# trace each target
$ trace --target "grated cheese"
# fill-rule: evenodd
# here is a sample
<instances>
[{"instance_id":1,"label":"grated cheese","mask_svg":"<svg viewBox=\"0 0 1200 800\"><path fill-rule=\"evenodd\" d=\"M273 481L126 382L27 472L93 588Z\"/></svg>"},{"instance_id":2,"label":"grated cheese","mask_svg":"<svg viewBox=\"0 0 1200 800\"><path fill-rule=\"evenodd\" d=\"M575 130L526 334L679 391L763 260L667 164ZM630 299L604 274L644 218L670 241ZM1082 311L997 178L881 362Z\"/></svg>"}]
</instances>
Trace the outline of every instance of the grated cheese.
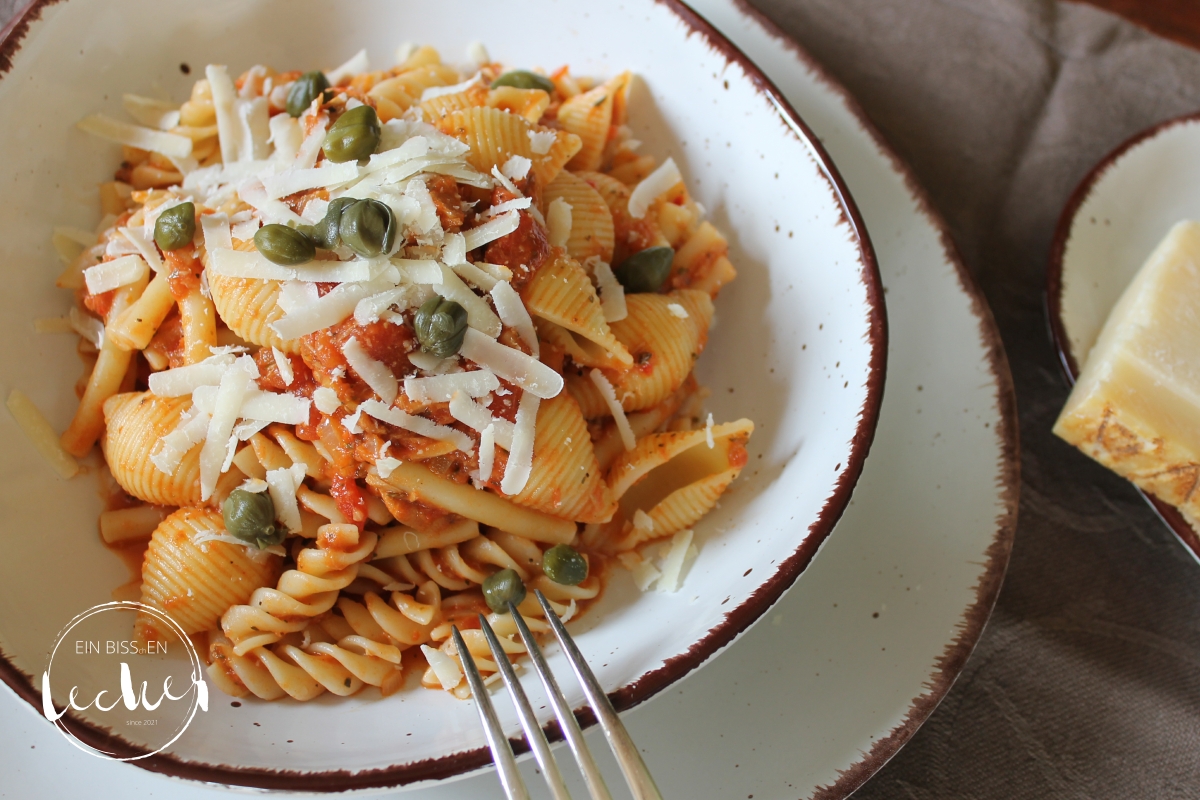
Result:
<instances>
[{"instance_id":1,"label":"grated cheese","mask_svg":"<svg viewBox=\"0 0 1200 800\"><path fill-rule=\"evenodd\" d=\"M265 96L248 99L239 99L234 103L242 133L243 151L241 160L248 161L264 160L270 156L269 101Z\"/></svg>"},{"instance_id":2,"label":"grated cheese","mask_svg":"<svg viewBox=\"0 0 1200 800\"><path fill-rule=\"evenodd\" d=\"M369 71L369 60L365 49L361 49L353 56L341 65L327 72L326 76L331 86L336 86L344 80L354 75Z\"/></svg>"},{"instance_id":3,"label":"grated cheese","mask_svg":"<svg viewBox=\"0 0 1200 800\"><path fill-rule=\"evenodd\" d=\"M290 386L294 380L294 372L293 367L288 356L281 351L276 347L272 346L272 354L277 368L283 381L285 386Z\"/></svg>"},{"instance_id":4,"label":"grated cheese","mask_svg":"<svg viewBox=\"0 0 1200 800\"><path fill-rule=\"evenodd\" d=\"M246 393L238 415L245 420L272 422L284 424L299 425L308 421L311 401L295 395L274 393L251 389Z\"/></svg>"},{"instance_id":5,"label":"grated cheese","mask_svg":"<svg viewBox=\"0 0 1200 800\"><path fill-rule=\"evenodd\" d=\"M201 226L204 244L211 262L213 253L218 250L225 250L232 251L233 244L228 216L222 213L201 215Z\"/></svg>"},{"instance_id":6,"label":"grated cheese","mask_svg":"<svg viewBox=\"0 0 1200 800\"><path fill-rule=\"evenodd\" d=\"M705 430L706 434L706 442L709 449L714 449L715 445L713 430L714 421L713 414L710 412L707 417Z\"/></svg>"},{"instance_id":7,"label":"grated cheese","mask_svg":"<svg viewBox=\"0 0 1200 800\"><path fill-rule=\"evenodd\" d=\"M233 437L239 441L246 441L264 429L271 424L271 420L244 420L234 426L233 433ZM233 459L236 462L236 452ZM226 464L224 469L228 469L228 464Z\"/></svg>"},{"instance_id":8,"label":"grated cheese","mask_svg":"<svg viewBox=\"0 0 1200 800\"><path fill-rule=\"evenodd\" d=\"M460 451L470 453L473 449L473 443L470 437L456 429L441 425L422 417L407 414L399 409L387 406L372 398L361 404L359 409L375 419L432 439L451 443Z\"/></svg>"},{"instance_id":9,"label":"grated cheese","mask_svg":"<svg viewBox=\"0 0 1200 800\"><path fill-rule=\"evenodd\" d=\"M521 339L530 349L535 358L540 356L540 346L534 325L526 307L517 292L507 282L497 282L490 293L500 318L505 325L516 330Z\"/></svg>"},{"instance_id":10,"label":"grated cheese","mask_svg":"<svg viewBox=\"0 0 1200 800\"><path fill-rule=\"evenodd\" d=\"M519 228L520 221L520 214L516 211L511 211L501 215L465 232L467 250L470 251L510 234Z\"/></svg>"},{"instance_id":11,"label":"grated cheese","mask_svg":"<svg viewBox=\"0 0 1200 800\"><path fill-rule=\"evenodd\" d=\"M403 276L410 282L420 284L436 284L441 282L443 278L441 267L435 260L402 259L395 259L395 263L400 269Z\"/></svg>"},{"instance_id":12,"label":"grated cheese","mask_svg":"<svg viewBox=\"0 0 1200 800\"><path fill-rule=\"evenodd\" d=\"M338 164L326 160L321 167L305 169L289 169L282 173L265 177L262 180L267 196L272 199L278 199L302 191L319 188L332 188L357 180L362 174L356 162L350 161Z\"/></svg>"},{"instance_id":13,"label":"grated cheese","mask_svg":"<svg viewBox=\"0 0 1200 800\"><path fill-rule=\"evenodd\" d=\"M148 380L150 393L160 397L176 397L190 395L200 386L217 386L228 369L234 365L235 360L231 355L210 357L199 363L152 373Z\"/></svg>"},{"instance_id":14,"label":"grated cheese","mask_svg":"<svg viewBox=\"0 0 1200 800\"><path fill-rule=\"evenodd\" d=\"M257 377L257 369L251 357L243 356L230 368L226 370L217 389L212 412L200 457L201 499L206 500L212 495L226 459L229 441L245 395L250 391L253 378Z\"/></svg>"},{"instance_id":15,"label":"grated cheese","mask_svg":"<svg viewBox=\"0 0 1200 800\"><path fill-rule=\"evenodd\" d=\"M451 269L461 278L486 292L491 290L499 281L478 267L468 263L459 263L451 265Z\"/></svg>"},{"instance_id":16,"label":"grated cheese","mask_svg":"<svg viewBox=\"0 0 1200 800\"><path fill-rule=\"evenodd\" d=\"M8 394L7 407L14 419L38 452L62 478L69 479L75 476L80 469L76 460L62 447L58 434L29 397L19 390L15 389Z\"/></svg>"},{"instance_id":17,"label":"grated cheese","mask_svg":"<svg viewBox=\"0 0 1200 800\"><path fill-rule=\"evenodd\" d=\"M357 323L364 326L381 318L393 305L404 302L411 294L411 287L406 286L385 291L365 298L357 303L354 310L354 316Z\"/></svg>"},{"instance_id":18,"label":"grated cheese","mask_svg":"<svg viewBox=\"0 0 1200 800\"><path fill-rule=\"evenodd\" d=\"M524 195L515 185L510 178L501 171L497 166L493 166L491 170L491 175L510 193L519 198Z\"/></svg>"},{"instance_id":19,"label":"grated cheese","mask_svg":"<svg viewBox=\"0 0 1200 800\"><path fill-rule=\"evenodd\" d=\"M540 399L536 394L526 390L522 395L517 411L512 445L500 489L508 496L519 494L527 484L532 471L532 464L535 436L535 428Z\"/></svg>"},{"instance_id":20,"label":"grated cheese","mask_svg":"<svg viewBox=\"0 0 1200 800\"><path fill-rule=\"evenodd\" d=\"M495 448L495 424L488 424L481 434L478 456L479 481L485 483L490 479L494 468Z\"/></svg>"},{"instance_id":21,"label":"grated cheese","mask_svg":"<svg viewBox=\"0 0 1200 800\"><path fill-rule=\"evenodd\" d=\"M609 264L596 257L585 262L585 266L591 266L592 273L595 277L601 303L601 309L606 322L613 322L625 319L628 314L624 288L616 278Z\"/></svg>"},{"instance_id":22,"label":"grated cheese","mask_svg":"<svg viewBox=\"0 0 1200 800\"><path fill-rule=\"evenodd\" d=\"M143 231L128 227L123 227L118 230L127 240L131 242L137 251L147 263L153 272L157 273L163 270L163 262L155 245L147 239Z\"/></svg>"},{"instance_id":23,"label":"grated cheese","mask_svg":"<svg viewBox=\"0 0 1200 800\"><path fill-rule=\"evenodd\" d=\"M561 198L555 198L549 205L547 212L548 237L550 245L556 247L565 247L570 237L573 222L571 205Z\"/></svg>"},{"instance_id":24,"label":"grated cheese","mask_svg":"<svg viewBox=\"0 0 1200 800\"><path fill-rule=\"evenodd\" d=\"M72 307L69 312L68 320L70 328L94 346L98 350L103 347L105 331L104 323L95 317L84 313L76 307Z\"/></svg>"},{"instance_id":25,"label":"grated cheese","mask_svg":"<svg viewBox=\"0 0 1200 800\"><path fill-rule=\"evenodd\" d=\"M485 262L474 262L474 266L494 279L507 282L511 282L513 275L511 270L507 266Z\"/></svg>"},{"instance_id":26,"label":"grated cheese","mask_svg":"<svg viewBox=\"0 0 1200 800\"><path fill-rule=\"evenodd\" d=\"M449 411L456 420L481 433L489 427L493 428L494 441L506 450L511 450L513 437L515 429L514 423L503 419L494 419L488 409L460 392L450 398Z\"/></svg>"},{"instance_id":27,"label":"grated cheese","mask_svg":"<svg viewBox=\"0 0 1200 800\"><path fill-rule=\"evenodd\" d=\"M513 181L524 179L527 175L532 165L532 160L519 155L512 155L501 168L501 173L506 177Z\"/></svg>"},{"instance_id":28,"label":"grated cheese","mask_svg":"<svg viewBox=\"0 0 1200 800\"><path fill-rule=\"evenodd\" d=\"M208 428L211 411L202 407L194 397L193 406L182 416L174 429L161 439L159 445L150 456L151 463L161 472L169 476L173 476L185 454L203 440Z\"/></svg>"},{"instance_id":29,"label":"grated cheese","mask_svg":"<svg viewBox=\"0 0 1200 800\"><path fill-rule=\"evenodd\" d=\"M410 363L425 372L435 374L444 374L453 371L458 363L458 355L452 355L445 359L440 359L435 356L422 352L418 348L407 354Z\"/></svg>"},{"instance_id":30,"label":"grated cheese","mask_svg":"<svg viewBox=\"0 0 1200 800\"><path fill-rule=\"evenodd\" d=\"M368 280L370 276L370 266L367 260L341 261L315 261L296 266L286 266L275 264L256 251L244 251L228 249L215 249L210 252L210 268L214 274L230 277L264 280L343 283Z\"/></svg>"},{"instance_id":31,"label":"grated cheese","mask_svg":"<svg viewBox=\"0 0 1200 800\"><path fill-rule=\"evenodd\" d=\"M298 120L286 114L277 114L269 119L270 142L274 147L272 159L280 163L289 164L295 161L300 147L304 140L304 132Z\"/></svg>"},{"instance_id":32,"label":"grated cheese","mask_svg":"<svg viewBox=\"0 0 1200 800\"><path fill-rule=\"evenodd\" d=\"M353 413L342 420L342 425L347 431L353 435L361 434L363 431L360 425L360 420L364 410L360 405Z\"/></svg>"},{"instance_id":33,"label":"grated cheese","mask_svg":"<svg viewBox=\"0 0 1200 800\"><path fill-rule=\"evenodd\" d=\"M235 108L237 98L233 82L230 78L226 67L222 65L207 65L205 72L210 86L213 104L217 120L218 136L223 164L230 164L242 160L241 155L246 149L243 142L243 130ZM190 147L188 152L181 155L190 155Z\"/></svg>"},{"instance_id":34,"label":"grated cheese","mask_svg":"<svg viewBox=\"0 0 1200 800\"><path fill-rule=\"evenodd\" d=\"M491 62L489 54L484 45L478 41L474 41L467 45L466 53L467 57L477 66L483 66Z\"/></svg>"},{"instance_id":35,"label":"grated cheese","mask_svg":"<svg viewBox=\"0 0 1200 800\"><path fill-rule=\"evenodd\" d=\"M265 478L278 520L285 526L290 533L297 533L304 529L297 499L297 492L305 477L304 464L294 464L290 467L266 471Z\"/></svg>"},{"instance_id":36,"label":"grated cheese","mask_svg":"<svg viewBox=\"0 0 1200 800\"><path fill-rule=\"evenodd\" d=\"M496 217L509 211L518 210L522 210L530 208L532 204L532 199L528 197L519 197L512 200L506 201L490 207L482 216L486 218Z\"/></svg>"},{"instance_id":37,"label":"grated cheese","mask_svg":"<svg viewBox=\"0 0 1200 800\"><path fill-rule=\"evenodd\" d=\"M422 93L419 102L423 103L429 100L439 97L463 92L480 81L481 73L478 72L467 80L458 84L447 86L433 86L425 88Z\"/></svg>"},{"instance_id":38,"label":"grated cheese","mask_svg":"<svg viewBox=\"0 0 1200 800\"><path fill-rule=\"evenodd\" d=\"M493 339L502 333L501 320L485 301L473 292L457 275L453 270L444 265L439 265L441 276L440 282L434 285L434 290L440 295L461 305L466 312L470 328L480 331Z\"/></svg>"},{"instance_id":39,"label":"grated cheese","mask_svg":"<svg viewBox=\"0 0 1200 800\"><path fill-rule=\"evenodd\" d=\"M668 593L672 593L678 590L686 574L685 562L689 555L698 552L692 546L693 532L690 528L676 533L672 538L669 551L662 564L662 575L658 581L657 591Z\"/></svg>"},{"instance_id":40,"label":"grated cheese","mask_svg":"<svg viewBox=\"0 0 1200 800\"><path fill-rule=\"evenodd\" d=\"M532 130L527 132L531 143L531 150L534 154L541 155L547 154L558 139L554 131L549 130L536 131Z\"/></svg>"},{"instance_id":41,"label":"grated cheese","mask_svg":"<svg viewBox=\"0 0 1200 800\"><path fill-rule=\"evenodd\" d=\"M139 281L148 274L149 269L145 261L140 255L132 254L97 264L84 270L84 279L89 292L94 295L113 290Z\"/></svg>"},{"instance_id":42,"label":"grated cheese","mask_svg":"<svg viewBox=\"0 0 1200 800\"><path fill-rule=\"evenodd\" d=\"M600 392L613 417L624 446L627 451L632 450L636 444L636 439L623 408L617 399L612 385L599 369L593 368L588 376Z\"/></svg>"},{"instance_id":43,"label":"grated cheese","mask_svg":"<svg viewBox=\"0 0 1200 800\"><path fill-rule=\"evenodd\" d=\"M420 378L409 377L404 379L404 390L407 397L415 403L427 404L449 402L457 391L468 397L482 397L499 388L499 382L494 374L486 370L464 372Z\"/></svg>"},{"instance_id":44,"label":"grated cheese","mask_svg":"<svg viewBox=\"0 0 1200 800\"><path fill-rule=\"evenodd\" d=\"M651 203L661 195L672 188L683 180L680 172L672 158L669 158L636 186L630 196L628 203L628 211L633 218L640 219L644 217Z\"/></svg>"},{"instance_id":45,"label":"grated cheese","mask_svg":"<svg viewBox=\"0 0 1200 800\"><path fill-rule=\"evenodd\" d=\"M394 402L398 393L398 381L386 365L370 356L355 337L351 337L342 347L342 352L349 365L368 386L388 405Z\"/></svg>"},{"instance_id":46,"label":"grated cheese","mask_svg":"<svg viewBox=\"0 0 1200 800\"><path fill-rule=\"evenodd\" d=\"M244 491L257 494L268 491L269 486L264 480L256 478L247 478L238 488Z\"/></svg>"},{"instance_id":47,"label":"grated cheese","mask_svg":"<svg viewBox=\"0 0 1200 800\"><path fill-rule=\"evenodd\" d=\"M550 399L557 396L563 389L564 381L559 373L524 352L503 345L468 327L459 355L495 373L499 377L542 399Z\"/></svg>"},{"instance_id":48,"label":"grated cheese","mask_svg":"<svg viewBox=\"0 0 1200 800\"><path fill-rule=\"evenodd\" d=\"M192 140L188 137L121 122L100 114L92 114L77 123L76 127L85 132L116 143L161 154L170 158L185 158L190 156L192 149Z\"/></svg>"},{"instance_id":49,"label":"grated cheese","mask_svg":"<svg viewBox=\"0 0 1200 800\"><path fill-rule=\"evenodd\" d=\"M299 224L303 222L302 218L297 214L284 202L269 198L261 180L253 179L240 184L237 189L237 193L240 198L258 212L263 224Z\"/></svg>"},{"instance_id":50,"label":"grated cheese","mask_svg":"<svg viewBox=\"0 0 1200 800\"><path fill-rule=\"evenodd\" d=\"M150 128L167 131L179 124L180 120L179 105L168 102L131 94L124 94L122 98L122 106L139 124Z\"/></svg>"},{"instance_id":51,"label":"grated cheese","mask_svg":"<svg viewBox=\"0 0 1200 800\"><path fill-rule=\"evenodd\" d=\"M313 403L320 412L327 415L333 415L341 406L341 402L337 394L333 389L326 387L318 387L313 394Z\"/></svg>"},{"instance_id":52,"label":"grated cheese","mask_svg":"<svg viewBox=\"0 0 1200 800\"><path fill-rule=\"evenodd\" d=\"M371 289L368 285L360 283L343 283L311 304L292 313L275 322L271 326L281 338L287 340L294 339L337 324L352 314L358 302L371 293Z\"/></svg>"},{"instance_id":53,"label":"grated cheese","mask_svg":"<svg viewBox=\"0 0 1200 800\"><path fill-rule=\"evenodd\" d=\"M457 662L440 651L423 644L421 650L443 689L447 691L455 689L462 680L462 672Z\"/></svg>"},{"instance_id":54,"label":"grated cheese","mask_svg":"<svg viewBox=\"0 0 1200 800\"><path fill-rule=\"evenodd\" d=\"M465 237L459 233L453 233L446 236L446 239L442 249L442 259L443 263L452 267L465 264L467 250L465 244Z\"/></svg>"},{"instance_id":55,"label":"grated cheese","mask_svg":"<svg viewBox=\"0 0 1200 800\"><path fill-rule=\"evenodd\" d=\"M304 138L298 149L294 163L294 167L298 169L305 169L314 167L321 150L327 130L328 122L327 116L322 114L319 120ZM311 117L307 113L300 118L302 123Z\"/></svg>"},{"instance_id":56,"label":"grated cheese","mask_svg":"<svg viewBox=\"0 0 1200 800\"><path fill-rule=\"evenodd\" d=\"M689 315L685 308L681 305L677 303L669 303L667 306L668 311L677 318L682 319L687 319Z\"/></svg>"}]
</instances>

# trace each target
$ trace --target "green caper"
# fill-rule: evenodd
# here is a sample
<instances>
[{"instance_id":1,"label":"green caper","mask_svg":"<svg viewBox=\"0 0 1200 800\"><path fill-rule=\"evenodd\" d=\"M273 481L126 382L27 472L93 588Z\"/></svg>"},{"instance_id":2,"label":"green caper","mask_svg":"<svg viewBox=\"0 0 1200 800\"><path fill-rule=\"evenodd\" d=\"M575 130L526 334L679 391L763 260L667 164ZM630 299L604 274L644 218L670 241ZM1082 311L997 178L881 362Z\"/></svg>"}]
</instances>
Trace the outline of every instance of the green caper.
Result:
<instances>
[{"instance_id":1,"label":"green caper","mask_svg":"<svg viewBox=\"0 0 1200 800\"><path fill-rule=\"evenodd\" d=\"M335 249L341 242L339 233L341 216L344 210L349 206L357 202L354 198L342 197L330 201L324 218L313 226L306 226L300 229L312 238L318 247L326 249Z\"/></svg>"},{"instance_id":2,"label":"green caper","mask_svg":"<svg viewBox=\"0 0 1200 800\"><path fill-rule=\"evenodd\" d=\"M286 111L292 117L298 117L311 106L313 100L328 90L330 85L325 75L319 71L313 71L304 74L294 82L287 95L286 102Z\"/></svg>"},{"instance_id":3,"label":"green caper","mask_svg":"<svg viewBox=\"0 0 1200 800\"><path fill-rule=\"evenodd\" d=\"M314 258L316 249L315 243L305 232L280 224L269 224L261 227L254 235L254 242L260 253L270 261L278 265L291 266L307 263Z\"/></svg>"},{"instance_id":4,"label":"green caper","mask_svg":"<svg viewBox=\"0 0 1200 800\"><path fill-rule=\"evenodd\" d=\"M652 293L660 290L670 271L675 252L670 246L658 246L643 250L631 256L614 269L615 276L628 293Z\"/></svg>"},{"instance_id":5,"label":"green caper","mask_svg":"<svg viewBox=\"0 0 1200 800\"><path fill-rule=\"evenodd\" d=\"M482 588L485 602L495 613L507 613L509 601L515 606L520 604L526 597L526 588L519 575L513 569L503 569L491 575L483 581Z\"/></svg>"},{"instance_id":6,"label":"green caper","mask_svg":"<svg viewBox=\"0 0 1200 800\"><path fill-rule=\"evenodd\" d=\"M446 358L458 352L465 337L467 325L467 312L457 303L435 295L419 307L414 317L414 328L422 351L439 358Z\"/></svg>"},{"instance_id":7,"label":"green caper","mask_svg":"<svg viewBox=\"0 0 1200 800\"><path fill-rule=\"evenodd\" d=\"M330 128L324 141L323 149L327 158L336 163L361 160L370 156L378 145L381 135L381 126L378 116L373 108L365 104L344 112Z\"/></svg>"},{"instance_id":8,"label":"green caper","mask_svg":"<svg viewBox=\"0 0 1200 800\"><path fill-rule=\"evenodd\" d=\"M572 586L580 584L588 577L588 563L580 553L570 546L563 544L553 546L543 554L542 568L545 575L552 581L559 584Z\"/></svg>"},{"instance_id":9,"label":"green caper","mask_svg":"<svg viewBox=\"0 0 1200 800\"><path fill-rule=\"evenodd\" d=\"M338 226L338 234L342 242L364 258L369 258L390 252L394 243L398 226L391 208L386 204L376 199L362 199L345 206L341 211Z\"/></svg>"},{"instance_id":10,"label":"green caper","mask_svg":"<svg viewBox=\"0 0 1200 800\"><path fill-rule=\"evenodd\" d=\"M222 514L226 530L236 538L261 549L281 543L286 536L286 529L275 525L275 510L270 496L266 492L255 493L240 489L234 489L222 505Z\"/></svg>"},{"instance_id":11,"label":"green caper","mask_svg":"<svg viewBox=\"0 0 1200 800\"><path fill-rule=\"evenodd\" d=\"M176 250L192 243L195 233L195 205L191 202L185 202L161 212L155 224L154 231L154 239L157 245L164 251Z\"/></svg>"},{"instance_id":12,"label":"green caper","mask_svg":"<svg viewBox=\"0 0 1200 800\"><path fill-rule=\"evenodd\" d=\"M555 91L555 85L545 76L526 70L513 70L503 74L493 81L491 88L507 86L523 89L539 89L551 94Z\"/></svg>"}]
</instances>

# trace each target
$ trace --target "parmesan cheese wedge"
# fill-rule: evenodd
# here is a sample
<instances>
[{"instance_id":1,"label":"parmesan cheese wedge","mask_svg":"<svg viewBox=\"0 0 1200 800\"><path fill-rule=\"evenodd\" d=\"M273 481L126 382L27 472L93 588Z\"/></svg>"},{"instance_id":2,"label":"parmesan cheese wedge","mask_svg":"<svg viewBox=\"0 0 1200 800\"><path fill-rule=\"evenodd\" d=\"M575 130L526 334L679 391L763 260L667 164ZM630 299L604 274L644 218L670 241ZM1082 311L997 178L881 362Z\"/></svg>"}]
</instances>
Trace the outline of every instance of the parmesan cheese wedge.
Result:
<instances>
[{"instance_id":1,"label":"parmesan cheese wedge","mask_svg":"<svg viewBox=\"0 0 1200 800\"><path fill-rule=\"evenodd\" d=\"M1194 491L1200 476L1200 333L1194 308L1200 296L1200 222L1182 222L1176 225L1140 269L1110 314L1053 429L1054 433L1144 490L1179 508L1192 527L1200 527L1200 492Z\"/></svg>"}]
</instances>

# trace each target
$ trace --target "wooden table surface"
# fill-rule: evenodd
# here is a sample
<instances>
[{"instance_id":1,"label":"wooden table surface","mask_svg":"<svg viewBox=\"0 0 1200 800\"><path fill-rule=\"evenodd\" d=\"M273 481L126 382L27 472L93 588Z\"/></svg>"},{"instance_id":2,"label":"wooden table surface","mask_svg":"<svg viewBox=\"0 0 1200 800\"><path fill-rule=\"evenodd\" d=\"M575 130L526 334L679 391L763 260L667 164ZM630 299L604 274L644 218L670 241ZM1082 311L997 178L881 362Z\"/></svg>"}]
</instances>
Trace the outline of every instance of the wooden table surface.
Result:
<instances>
[{"instance_id":1,"label":"wooden table surface","mask_svg":"<svg viewBox=\"0 0 1200 800\"><path fill-rule=\"evenodd\" d=\"M1135 23L1160 35L1193 47L1200 49L1200 0L1079 0L1121 15Z\"/></svg>"}]
</instances>

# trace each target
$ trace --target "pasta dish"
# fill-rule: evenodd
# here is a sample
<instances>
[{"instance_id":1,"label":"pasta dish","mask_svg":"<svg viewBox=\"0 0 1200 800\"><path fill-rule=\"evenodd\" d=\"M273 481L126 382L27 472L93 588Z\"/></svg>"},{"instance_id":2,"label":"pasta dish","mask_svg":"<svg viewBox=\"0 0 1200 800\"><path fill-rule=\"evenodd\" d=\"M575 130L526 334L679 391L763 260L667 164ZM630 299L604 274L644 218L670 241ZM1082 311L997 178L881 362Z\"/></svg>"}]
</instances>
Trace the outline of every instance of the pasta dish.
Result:
<instances>
[{"instance_id":1,"label":"pasta dish","mask_svg":"<svg viewBox=\"0 0 1200 800\"><path fill-rule=\"evenodd\" d=\"M308 700L325 693L349 696L369 685L391 695L416 671L426 686L469 696L449 632L456 624L484 674L497 672L478 620L483 613L514 656L524 651L507 608L515 603L536 633L547 631L535 589L567 620L599 596L611 569L629 569L641 590L675 591L697 551L691 527L712 508L746 463L751 421L714 422L692 370L707 341L718 291L735 278L726 240L691 197L675 161L642 154L626 123L631 74L601 80L503 67L474 45L471 69L448 67L431 47L407 47L394 68L372 71L364 52L329 72L280 72L258 65L234 78L225 66L208 65L183 105L127 94L122 101L132 123L96 113L78 123L82 130L123 146L116 178L99 186L103 220L95 232L59 228L54 241L68 268L57 281L79 301L61 327L77 332L88 369L72 423L47 452L66 475L98 444L119 494L99 523L105 543L134 554L139 573L115 593L169 613L207 654L211 681L230 695ZM45 421L15 392L9 406L36 439ZM134 633L146 642L170 638L154 618L143 615Z\"/></svg>"}]
</instances>

